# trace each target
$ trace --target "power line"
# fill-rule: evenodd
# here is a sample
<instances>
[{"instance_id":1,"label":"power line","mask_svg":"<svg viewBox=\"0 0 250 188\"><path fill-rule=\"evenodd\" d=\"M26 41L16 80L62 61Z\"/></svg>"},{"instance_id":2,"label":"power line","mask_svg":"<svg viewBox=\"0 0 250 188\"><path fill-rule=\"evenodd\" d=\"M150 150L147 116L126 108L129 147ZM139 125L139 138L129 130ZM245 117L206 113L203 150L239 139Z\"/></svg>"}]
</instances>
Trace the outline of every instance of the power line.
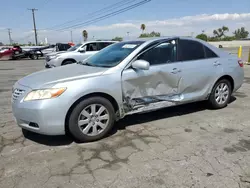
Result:
<instances>
[{"instance_id":1,"label":"power line","mask_svg":"<svg viewBox=\"0 0 250 188\"><path fill-rule=\"evenodd\" d=\"M35 39L35 44L38 45L37 36L36 22L35 19L35 13L33 13L39 9L31 8L33 9L27 9L32 11L33 23L34 27Z\"/></svg>"},{"instance_id":2,"label":"power line","mask_svg":"<svg viewBox=\"0 0 250 188\"><path fill-rule=\"evenodd\" d=\"M142 5L151 1L152 0L144 0L139 2L124 8L118 10L97 18L84 22L70 26L60 29L56 30L57 31L63 31L70 28L77 28L88 25L95 22L103 20L108 18L122 13L130 10Z\"/></svg>"},{"instance_id":3,"label":"power line","mask_svg":"<svg viewBox=\"0 0 250 188\"><path fill-rule=\"evenodd\" d=\"M121 1L120 1L116 3L112 4L97 11L95 11L86 15L82 16L85 18L84 19L91 17L100 15L107 12L108 11L116 9L129 4L137 0L123 0ZM51 28L47 28L44 30L55 30L57 28L59 29L61 27L69 24L72 23L82 20L82 17L81 18L73 19L75 20L68 21L64 23L50 27Z\"/></svg>"}]
</instances>

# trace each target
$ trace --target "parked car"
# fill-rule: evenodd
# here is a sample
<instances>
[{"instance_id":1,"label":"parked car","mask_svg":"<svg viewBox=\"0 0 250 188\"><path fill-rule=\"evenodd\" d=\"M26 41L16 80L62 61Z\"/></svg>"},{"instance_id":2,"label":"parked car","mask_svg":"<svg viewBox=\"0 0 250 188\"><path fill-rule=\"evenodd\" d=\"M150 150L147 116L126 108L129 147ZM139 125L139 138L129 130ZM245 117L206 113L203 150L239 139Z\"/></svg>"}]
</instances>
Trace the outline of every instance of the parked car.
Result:
<instances>
[{"instance_id":1,"label":"parked car","mask_svg":"<svg viewBox=\"0 0 250 188\"><path fill-rule=\"evenodd\" d=\"M61 66L70 64L83 60L96 53L102 49L110 45L111 44L115 43L115 41L91 41L82 44L78 44L70 48L66 51L63 51L50 54L46 56L45 61L45 68L49 68Z\"/></svg>"},{"instance_id":2,"label":"parked car","mask_svg":"<svg viewBox=\"0 0 250 188\"><path fill-rule=\"evenodd\" d=\"M89 58L74 64L34 73L21 79L14 84L12 98L12 109L18 125L24 129L47 135L61 135L68 131L77 139L83 141L93 141L103 138L110 130L116 121L130 114L146 112L162 108L191 102L207 100L213 108L225 108L229 102L231 94L239 89L243 83L244 74L242 62L235 56L230 54L203 41L191 38L177 37L175 38L163 38L144 40L126 41L114 44L105 48Z\"/></svg>"},{"instance_id":3,"label":"parked car","mask_svg":"<svg viewBox=\"0 0 250 188\"><path fill-rule=\"evenodd\" d=\"M38 58L43 56L42 50L49 48L49 46L39 47L37 48L23 49L19 46L15 46L7 48L0 50L0 60L8 60L13 59L11 60L27 58L34 59L38 59Z\"/></svg>"}]
</instances>

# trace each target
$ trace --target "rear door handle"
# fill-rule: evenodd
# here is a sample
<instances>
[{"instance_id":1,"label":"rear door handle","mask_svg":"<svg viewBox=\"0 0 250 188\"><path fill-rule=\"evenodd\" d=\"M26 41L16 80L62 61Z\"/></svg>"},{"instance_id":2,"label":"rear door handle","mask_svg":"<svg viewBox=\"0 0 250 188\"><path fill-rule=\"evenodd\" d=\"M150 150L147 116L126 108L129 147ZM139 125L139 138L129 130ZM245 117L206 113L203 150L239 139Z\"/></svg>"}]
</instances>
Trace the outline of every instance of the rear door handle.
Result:
<instances>
[{"instance_id":1,"label":"rear door handle","mask_svg":"<svg viewBox=\"0 0 250 188\"><path fill-rule=\"evenodd\" d=\"M176 68L173 68L171 72L171 73L176 74L180 72L181 72L181 70Z\"/></svg>"},{"instance_id":2,"label":"rear door handle","mask_svg":"<svg viewBox=\"0 0 250 188\"><path fill-rule=\"evenodd\" d=\"M214 66L218 66L222 64L218 61L215 61L214 64Z\"/></svg>"}]
</instances>

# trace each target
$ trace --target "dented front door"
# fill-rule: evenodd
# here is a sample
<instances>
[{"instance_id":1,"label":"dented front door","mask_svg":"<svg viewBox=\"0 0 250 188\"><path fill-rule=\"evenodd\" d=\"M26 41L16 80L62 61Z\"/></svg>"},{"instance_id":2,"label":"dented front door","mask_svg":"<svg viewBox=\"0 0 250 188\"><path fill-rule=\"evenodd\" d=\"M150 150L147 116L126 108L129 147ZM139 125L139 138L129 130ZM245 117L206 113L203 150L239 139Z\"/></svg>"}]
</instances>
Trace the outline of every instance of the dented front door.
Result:
<instances>
[{"instance_id":1,"label":"dented front door","mask_svg":"<svg viewBox=\"0 0 250 188\"><path fill-rule=\"evenodd\" d=\"M155 49L151 53L155 56L151 58L150 54L144 55L143 60L147 60L150 64L149 70L134 69L131 67L123 71L122 76L122 87L123 93L124 105L127 111L132 111L140 109L143 111L148 110L174 105L179 99L179 83L181 79L179 69L180 71L181 62L176 62L176 57L164 57L163 52L166 55L170 54L175 56L176 50L176 46L172 46L175 47L169 52L169 49L166 49L168 53L163 51L165 50L161 48L159 49ZM155 58L158 58L158 61L155 61Z\"/></svg>"}]
</instances>

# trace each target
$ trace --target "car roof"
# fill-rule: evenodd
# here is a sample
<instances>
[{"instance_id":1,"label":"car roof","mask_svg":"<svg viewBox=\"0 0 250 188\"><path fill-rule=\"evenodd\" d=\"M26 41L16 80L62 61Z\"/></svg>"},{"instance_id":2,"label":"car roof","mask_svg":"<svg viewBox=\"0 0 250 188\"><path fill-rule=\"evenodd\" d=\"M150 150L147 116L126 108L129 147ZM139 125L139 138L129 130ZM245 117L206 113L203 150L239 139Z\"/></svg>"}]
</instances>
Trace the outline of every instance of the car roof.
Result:
<instances>
[{"instance_id":1,"label":"car roof","mask_svg":"<svg viewBox=\"0 0 250 188\"><path fill-rule=\"evenodd\" d=\"M95 42L107 42L114 43L119 41L104 40L92 40L90 41L82 42L82 44L90 43Z\"/></svg>"},{"instance_id":2,"label":"car roof","mask_svg":"<svg viewBox=\"0 0 250 188\"><path fill-rule=\"evenodd\" d=\"M164 36L162 37L158 37L140 38L136 38L133 40L125 40L122 42L131 42L140 41L146 45L150 44L150 43L163 40L180 39L190 40L199 42L211 49L218 55L221 57L224 56L228 56L229 54L229 53L223 50L212 45L207 42L200 39L194 38L190 36Z\"/></svg>"}]
</instances>

